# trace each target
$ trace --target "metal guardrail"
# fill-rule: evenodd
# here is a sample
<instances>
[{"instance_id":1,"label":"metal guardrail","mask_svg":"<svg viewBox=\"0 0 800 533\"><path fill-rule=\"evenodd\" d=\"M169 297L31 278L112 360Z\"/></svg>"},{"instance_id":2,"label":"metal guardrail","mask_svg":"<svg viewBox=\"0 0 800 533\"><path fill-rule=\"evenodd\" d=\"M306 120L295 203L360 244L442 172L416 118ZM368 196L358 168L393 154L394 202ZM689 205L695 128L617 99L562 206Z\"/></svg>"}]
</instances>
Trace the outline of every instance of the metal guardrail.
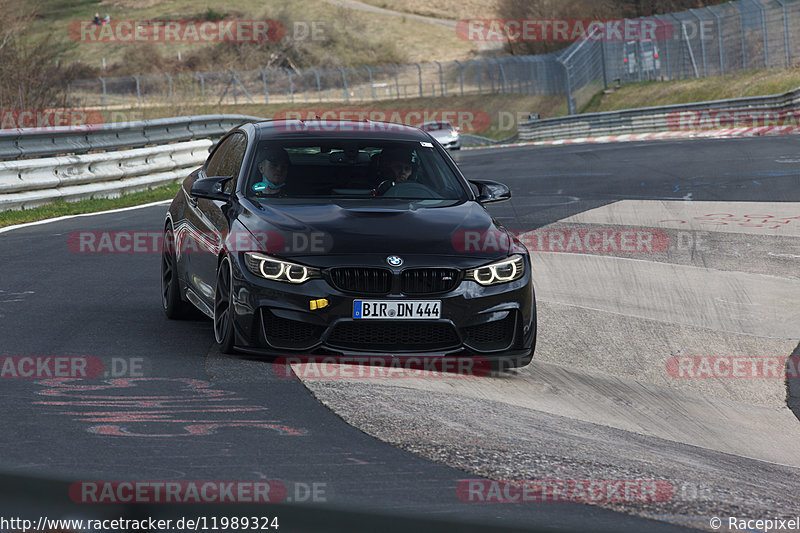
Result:
<instances>
[{"instance_id":1,"label":"metal guardrail","mask_svg":"<svg viewBox=\"0 0 800 533\"><path fill-rule=\"evenodd\" d=\"M674 124L676 115L683 112L725 110L740 110L787 111L800 110L800 88L780 95L741 98L655 107L576 115L564 117L522 122L519 126L519 140L526 141L557 140L561 139L668 131L676 129Z\"/></svg>"},{"instance_id":2,"label":"metal guardrail","mask_svg":"<svg viewBox=\"0 0 800 533\"><path fill-rule=\"evenodd\" d=\"M220 136L232 128L244 122L263 120L263 118L240 115L198 115L180 117L95 125L73 126L65 126L35 129L14 129L0 130L0 160L36 157L46 157L66 154L134 148L199 139L205 139Z\"/></svg>"},{"instance_id":3,"label":"metal guardrail","mask_svg":"<svg viewBox=\"0 0 800 533\"><path fill-rule=\"evenodd\" d=\"M101 197L112 197L165 185L185 177L193 169L203 164L213 141L206 139L158 146L93 154L75 155L4 162L0 162L0 210L27 209L59 200L73 201Z\"/></svg>"}]
</instances>

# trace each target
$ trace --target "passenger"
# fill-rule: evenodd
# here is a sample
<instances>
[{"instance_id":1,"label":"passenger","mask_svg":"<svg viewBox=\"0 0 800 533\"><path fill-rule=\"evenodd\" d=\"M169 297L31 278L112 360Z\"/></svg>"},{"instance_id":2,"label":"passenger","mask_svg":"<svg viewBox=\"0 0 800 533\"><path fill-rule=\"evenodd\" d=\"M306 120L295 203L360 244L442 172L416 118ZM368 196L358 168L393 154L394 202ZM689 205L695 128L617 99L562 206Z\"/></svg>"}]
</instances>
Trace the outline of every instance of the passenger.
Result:
<instances>
[{"instance_id":1,"label":"passenger","mask_svg":"<svg viewBox=\"0 0 800 533\"><path fill-rule=\"evenodd\" d=\"M267 150L262 160L258 165L258 171L263 179L253 185L253 190L260 195L278 195L282 193L282 188L285 188L290 161L288 154L283 148L278 147L274 147Z\"/></svg>"},{"instance_id":2,"label":"passenger","mask_svg":"<svg viewBox=\"0 0 800 533\"><path fill-rule=\"evenodd\" d=\"M400 183L415 179L414 175L415 167L413 159L413 151L405 148L387 148L382 151L379 156L378 175L378 183L377 194L382 194L392 187Z\"/></svg>"}]
</instances>

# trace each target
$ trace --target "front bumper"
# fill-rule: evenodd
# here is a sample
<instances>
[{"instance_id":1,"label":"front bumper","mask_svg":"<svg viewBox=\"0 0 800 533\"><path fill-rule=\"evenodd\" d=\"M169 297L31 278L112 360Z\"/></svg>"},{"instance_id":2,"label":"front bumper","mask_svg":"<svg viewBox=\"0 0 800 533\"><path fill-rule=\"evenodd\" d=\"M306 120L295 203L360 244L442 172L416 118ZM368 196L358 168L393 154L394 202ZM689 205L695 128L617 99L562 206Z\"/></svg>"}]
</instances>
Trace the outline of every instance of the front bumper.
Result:
<instances>
[{"instance_id":1,"label":"front bumper","mask_svg":"<svg viewBox=\"0 0 800 533\"><path fill-rule=\"evenodd\" d=\"M265 280L250 273L244 265L242 256L238 254L235 258L233 296L236 349L249 353L273 356L301 355L382 356L481 356L488 359L529 358L535 346L536 330L535 300L529 260L525 277L510 283L488 287L464 279L450 292L409 296L401 294L374 295L345 292L337 289L325 279L312 280L300 285ZM441 300L441 317L435 320L369 320L353 318L353 302L358 299L411 301L424 300ZM311 309L310 301L326 299L329 305L321 309Z\"/></svg>"}]
</instances>

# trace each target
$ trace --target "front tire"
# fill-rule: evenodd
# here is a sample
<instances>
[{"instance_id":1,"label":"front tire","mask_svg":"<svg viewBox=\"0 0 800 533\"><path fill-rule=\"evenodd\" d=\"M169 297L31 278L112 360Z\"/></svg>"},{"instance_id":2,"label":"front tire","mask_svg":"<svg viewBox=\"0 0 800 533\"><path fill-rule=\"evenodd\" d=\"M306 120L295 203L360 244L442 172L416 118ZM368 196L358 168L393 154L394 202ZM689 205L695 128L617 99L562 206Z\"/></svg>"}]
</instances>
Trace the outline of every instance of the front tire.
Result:
<instances>
[{"instance_id":1,"label":"front tire","mask_svg":"<svg viewBox=\"0 0 800 533\"><path fill-rule=\"evenodd\" d=\"M214 302L214 315L213 319L215 339L220 350L223 354L230 354L234 353L234 338L232 294L232 287L233 277L232 266L229 258L225 257L220 263L218 270L216 284Z\"/></svg>"}]
</instances>

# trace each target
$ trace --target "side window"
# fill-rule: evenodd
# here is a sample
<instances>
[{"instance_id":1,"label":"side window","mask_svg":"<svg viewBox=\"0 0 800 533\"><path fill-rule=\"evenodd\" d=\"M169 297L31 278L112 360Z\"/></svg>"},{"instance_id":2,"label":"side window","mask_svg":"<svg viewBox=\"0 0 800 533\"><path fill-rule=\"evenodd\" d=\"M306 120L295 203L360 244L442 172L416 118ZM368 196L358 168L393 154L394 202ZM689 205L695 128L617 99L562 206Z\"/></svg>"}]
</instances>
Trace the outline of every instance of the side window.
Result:
<instances>
[{"instance_id":1,"label":"side window","mask_svg":"<svg viewBox=\"0 0 800 533\"><path fill-rule=\"evenodd\" d=\"M246 138L244 134L237 132L226 138L213 154L207 164L206 171L206 176L232 176L235 178L227 182L225 187L224 192L231 193L235 188L237 178L243 162L244 155L246 148Z\"/></svg>"},{"instance_id":2,"label":"side window","mask_svg":"<svg viewBox=\"0 0 800 533\"><path fill-rule=\"evenodd\" d=\"M217 176L232 176L237 177L242 164L243 159L246 147L246 139L244 134L240 133L235 133L226 140L225 152L222 155L217 171Z\"/></svg>"},{"instance_id":3,"label":"side window","mask_svg":"<svg viewBox=\"0 0 800 533\"><path fill-rule=\"evenodd\" d=\"M219 167L225 153L231 143L232 137L228 137L219 145L214 153L208 161L206 167L206 176L217 176L221 175L219 172Z\"/></svg>"}]
</instances>

